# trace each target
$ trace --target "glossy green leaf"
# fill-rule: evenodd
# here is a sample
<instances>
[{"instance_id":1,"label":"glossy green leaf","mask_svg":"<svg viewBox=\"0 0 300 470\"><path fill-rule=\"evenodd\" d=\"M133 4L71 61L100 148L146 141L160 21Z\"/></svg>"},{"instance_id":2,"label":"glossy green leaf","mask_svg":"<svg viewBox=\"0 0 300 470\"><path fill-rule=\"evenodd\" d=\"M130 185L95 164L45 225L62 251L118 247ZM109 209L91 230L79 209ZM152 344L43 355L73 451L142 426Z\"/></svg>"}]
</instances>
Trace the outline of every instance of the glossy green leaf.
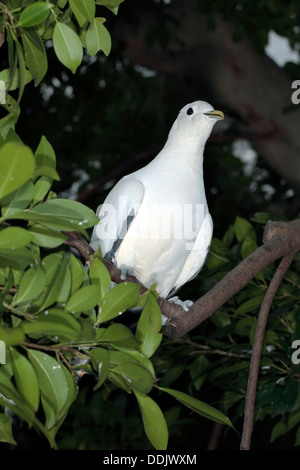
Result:
<instances>
[{"instance_id":1,"label":"glossy green leaf","mask_svg":"<svg viewBox=\"0 0 300 470\"><path fill-rule=\"evenodd\" d=\"M69 3L72 10L79 24L79 26L83 26L87 20L90 22L92 22L94 18L95 14L95 1L93 0L69 0Z\"/></svg>"},{"instance_id":2,"label":"glossy green leaf","mask_svg":"<svg viewBox=\"0 0 300 470\"><path fill-rule=\"evenodd\" d=\"M158 387L160 390L165 392L172 396L184 405L191 409L202 416L214 421L227 425L231 427L233 426L229 419L222 412L215 408L183 392L175 390L168 388Z\"/></svg>"},{"instance_id":3,"label":"glossy green leaf","mask_svg":"<svg viewBox=\"0 0 300 470\"><path fill-rule=\"evenodd\" d=\"M139 349L140 344L130 329L124 325L120 323L113 323L106 328L101 336L101 343L109 344L118 349L123 349L121 350L130 349Z\"/></svg>"},{"instance_id":4,"label":"glossy green leaf","mask_svg":"<svg viewBox=\"0 0 300 470\"><path fill-rule=\"evenodd\" d=\"M37 166L46 166L54 168L56 167L56 158L54 150L52 146L49 142L45 136L42 136L40 140L39 144L36 150L35 155Z\"/></svg>"},{"instance_id":5,"label":"glossy green leaf","mask_svg":"<svg viewBox=\"0 0 300 470\"><path fill-rule=\"evenodd\" d=\"M38 224L35 224L30 226L28 230L32 236L32 242L37 245L42 247L49 248L55 248L59 246L64 243L64 242L68 237L64 234L60 232L44 227Z\"/></svg>"},{"instance_id":6,"label":"glossy green leaf","mask_svg":"<svg viewBox=\"0 0 300 470\"><path fill-rule=\"evenodd\" d=\"M24 247L30 243L32 238L31 233L26 230L20 227L8 227L0 230L0 250L4 249L9 250L13 250L18 249Z\"/></svg>"},{"instance_id":7,"label":"glossy green leaf","mask_svg":"<svg viewBox=\"0 0 300 470\"><path fill-rule=\"evenodd\" d=\"M57 417L63 409L68 397L68 385L65 374L60 364L53 357L46 353L41 351L31 349L28 353L29 360L32 364L38 379L40 389L42 396L52 407L55 411Z\"/></svg>"},{"instance_id":8,"label":"glossy green leaf","mask_svg":"<svg viewBox=\"0 0 300 470\"><path fill-rule=\"evenodd\" d=\"M26 335L30 335L38 333L42 335L45 335L60 342L68 341L69 342L75 342L79 337L81 330L80 323L69 313L64 310L57 308L52 308L37 315L35 320L28 322L23 322L22 328Z\"/></svg>"},{"instance_id":9,"label":"glossy green leaf","mask_svg":"<svg viewBox=\"0 0 300 470\"><path fill-rule=\"evenodd\" d=\"M22 39L23 45L25 52L25 62L33 77L35 86L36 86L41 82L45 75L48 69L48 64L47 55L45 49L44 44L39 34L33 29L27 29L29 30L24 30L24 34L22 34Z\"/></svg>"},{"instance_id":10,"label":"glossy green leaf","mask_svg":"<svg viewBox=\"0 0 300 470\"><path fill-rule=\"evenodd\" d=\"M29 147L12 142L7 142L0 150L0 199L16 190L18 188L27 182L33 173L35 166L35 161L32 153Z\"/></svg>"},{"instance_id":11,"label":"glossy green leaf","mask_svg":"<svg viewBox=\"0 0 300 470\"><path fill-rule=\"evenodd\" d=\"M98 304L99 296L99 291L97 286L91 285L89 286L85 286L74 292L68 301L66 306L66 310L73 312L83 312L89 309L94 307Z\"/></svg>"},{"instance_id":12,"label":"glossy green leaf","mask_svg":"<svg viewBox=\"0 0 300 470\"><path fill-rule=\"evenodd\" d=\"M67 395L66 400L64 405L59 413L57 413L51 404L47 399L47 397L42 396L42 404L45 412L46 418L46 427L49 431L47 435L49 442L53 446L55 442L55 437L66 416L71 405L74 401L77 395L77 387L71 374L67 368L63 365L61 365L62 369L64 373L67 385Z\"/></svg>"},{"instance_id":13,"label":"glossy green leaf","mask_svg":"<svg viewBox=\"0 0 300 470\"><path fill-rule=\"evenodd\" d=\"M39 296L42 292L46 285L46 275L44 270L39 266L35 267L31 267L22 275L17 293L15 299L14 297L13 305L19 305L27 302Z\"/></svg>"},{"instance_id":14,"label":"glossy green leaf","mask_svg":"<svg viewBox=\"0 0 300 470\"><path fill-rule=\"evenodd\" d=\"M89 356L92 362L93 369L97 372L97 382L94 388L94 390L96 390L101 387L101 386L107 378L109 369L109 351L103 348L94 348L89 351Z\"/></svg>"},{"instance_id":15,"label":"glossy green leaf","mask_svg":"<svg viewBox=\"0 0 300 470\"><path fill-rule=\"evenodd\" d=\"M4 342L6 347L20 345L24 340L24 336L25 338L24 332L20 327L10 328L4 328L0 326L0 339Z\"/></svg>"},{"instance_id":16,"label":"glossy green leaf","mask_svg":"<svg viewBox=\"0 0 300 470\"><path fill-rule=\"evenodd\" d=\"M63 282L65 275L67 267L67 258L64 252L54 253L50 255L43 260L42 265L45 271L47 280L47 287L43 295L36 304L40 307L40 310L43 310L56 303L63 286Z\"/></svg>"},{"instance_id":17,"label":"glossy green leaf","mask_svg":"<svg viewBox=\"0 0 300 470\"><path fill-rule=\"evenodd\" d=\"M33 197L33 183L29 179L29 181L2 199L1 209L3 217L8 218L12 215L23 210L28 207Z\"/></svg>"},{"instance_id":18,"label":"glossy green leaf","mask_svg":"<svg viewBox=\"0 0 300 470\"><path fill-rule=\"evenodd\" d=\"M18 57L19 69L19 87L18 98L17 103L19 104L23 94L26 82L26 68L23 49L19 41L16 41L16 49Z\"/></svg>"},{"instance_id":19,"label":"glossy green leaf","mask_svg":"<svg viewBox=\"0 0 300 470\"><path fill-rule=\"evenodd\" d=\"M50 11L54 6L53 4L40 1L38 1L28 6L22 11L18 22L20 27L24 27L26 28L31 27L37 25L42 22L46 19Z\"/></svg>"},{"instance_id":20,"label":"glossy green leaf","mask_svg":"<svg viewBox=\"0 0 300 470\"><path fill-rule=\"evenodd\" d=\"M40 393L39 386L36 374L32 365L26 357L20 353L14 348L10 348L10 352L12 360L12 366L15 382L18 390L34 412L37 412L39 405Z\"/></svg>"},{"instance_id":21,"label":"glossy green leaf","mask_svg":"<svg viewBox=\"0 0 300 470\"><path fill-rule=\"evenodd\" d=\"M111 280L110 275L107 269L103 263L96 254L90 257L90 266L89 275L92 284L97 286L99 290L99 298L101 302L109 290L111 285Z\"/></svg>"},{"instance_id":22,"label":"glossy green leaf","mask_svg":"<svg viewBox=\"0 0 300 470\"><path fill-rule=\"evenodd\" d=\"M30 265L35 263L36 259L32 252L25 247L14 250L6 250L2 249L0 252L0 266L8 266L14 269L19 270L24 270Z\"/></svg>"},{"instance_id":23,"label":"glossy green leaf","mask_svg":"<svg viewBox=\"0 0 300 470\"><path fill-rule=\"evenodd\" d=\"M55 25L53 32L53 46L56 54L60 62L74 73L75 73L78 67L81 63L83 56L83 51L81 42L79 38L75 32L67 25L63 23L57 22Z\"/></svg>"},{"instance_id":24,"label":"glossy green leaf","mask_svg":"<svg viewBox=\"0 0 300 470\"><path fill-rule=\"evenodd\" d=\"M148 396L135 391L135 395L139 405L142 417L144 429L147 436L149 440L156 450L166 450L168 443L168 430L167 425L165 419L161 410L154 400Z\"/></svg>"},{"instance_id":25,"label":"glossy green leaf","mask_svg":"<svg viewBox=\"0 0 300 470\"><path fill-rule=\"evenodd\" d=\"M85 233L85 229L94 226L98 221L98 219L94 212L89 208L78 202L73 200L63 199L52 199L44 202L27 211L14 214L12 218L26 220L40 224L56 230L67 231L77 231Z\"/></svg>"},{"instance_id":26,"label":"glossy green leaf","mask_svg":"<svg viewBox=\"0 0 300 470\"><path fill-rule=\"evenodd\" d=\"M256 237L255 232L253 227L249 221L241 217L237 216L234 223L234 228L236 236L238 241L241 242L245 240L246 236L248 236L254 239L255 241Z\"/></svg>"},{"instance_id":27,"label":"glossy green leaf","mask_svg":"<svg viewBox=\"0 0 300 470\"><path fill-rule=\"evenodd\" d=\"M242 314L256 311L260 307L264 297L264 293L261 294L248 299L239 306L236 310L236 314Z\"/></svg>"},{"instance_id":28,"label":"glossy green leaf","mask_svg":"<svg viewBox=\"0 0 300 470\"><path fill-rule=\"evenodd\" d=\"M8 69L2 70L0 73L0 80L4 82L5 84L5 88L9 91L13 91L19 88L20 82L20 70L18 67L15 72L12 81L10 78L10 70ZM26 84L31 83L29 82L33 79L32 75L29 70L25 70L25 75L24 79Z\"/></svg>"},{"instance_id":29,"label":"glossy green leaf","mask_svg":"<svg viewBox=\"0 0 300 470\"><path fill-rule=\"evenodd\" d=\"M91 56L95 56L98 51L102 50L105 55L108 56L111 50L111 38L109 33L103 23L103 18L95 18L88 28L86 35L86 47L88 51Z\"/></svg>"},{"instance_id":30,"label":"glossy green leaf","mask_svg":"<svg viewBox=\"0 0 300 470\"><path fill-rule=\"evenodd\" d=\"M147 358L151 357L157 349L162 340L162 336L159 332L161 328L161 312L154 295L150 292L137 325L136 335L137 339L141 342L141 351Z\"/></svg>"},{"instance_id":31,"label":"glossy green leaf","mask_svg":"<svg viewBox=\"0 0 300 470\"><path fill-rule=\"evenodd\" d=\"M119 316L126 310L135 306L137 302L140 289L140 287L138 284L125 282L115 286L113 289L109 290L101 304L101 311L97 323L105 322Z\"/></svg>"},{"instance_id":32,"label":"glossy green leaf","mask_svg":"<svg viewBox=\"0 0 300 470\"><path fill-rule=\"evenodd\" d=\"M0 416L0 442L4 442L9 444L16 445L17 443L14 438L12 432L12 426L10 417L5 413L1 413Z\"/></svg>"},{"instance_id":33,"label":"glossy green leaf","mask_svg":"<svg viewBox=\"0 0 300 470\"><path fill-rule=\"evenodd\" d=\"M144 394L148 394L151 390L155 379L153 377L148 371L139 364L132 361L128 361L116 366L113 368L113 372L118 375L122 377L128 384L129 388L133 390Z\"/></svg>"},{"instance_id":34,"label":"glossy green leaf","mask_svg":"<svg viewBox=\"0 0 300 470\"><path fill-rule=\"evenodd\" d=\"M86 280L87 278L87 274L81 262L72 254L70 254L69 262L71 273L71 293L73 293L79 289L83 283L85 278Z\"/></svg>"},{"instance_id":35,"label":"glossy green leaf","mask_svg":"<svg viewBox=\"0 0 300 470\"><path fill-rule=\"evenodd\" d=\"M47 195L52 185L52 183L53 179L48 176L42 176L35 182L34 186L32 200L33 198L33 203L36 204L43 201L43 200Z\"/></svg>"}]
</instances>

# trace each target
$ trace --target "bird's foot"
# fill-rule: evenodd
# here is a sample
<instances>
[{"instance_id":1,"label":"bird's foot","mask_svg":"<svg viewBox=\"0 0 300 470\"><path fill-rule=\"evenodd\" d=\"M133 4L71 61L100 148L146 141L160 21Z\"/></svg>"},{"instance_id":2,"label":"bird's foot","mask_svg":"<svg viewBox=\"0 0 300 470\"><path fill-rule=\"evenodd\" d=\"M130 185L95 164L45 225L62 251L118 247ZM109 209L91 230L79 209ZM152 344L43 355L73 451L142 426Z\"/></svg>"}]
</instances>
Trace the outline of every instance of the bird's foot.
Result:
<instances>
[{"instance_id":1,"label":"bird's foot","mask_svg":"<svg viewBox=\"0 0 300 470\"><path fill-rule=\"evenodd\" d=\"M181 306L185 311L188 311L191 306L193 305L193 301L189 300L185 300L185 301L180 300L178 296L175 296L168 299L170 303L171 302Z\"/></svg>"},{"instance_id":2,"label":"bird's foot","mask_svg":"<svg viewBox=\"0 0 300 470\"><path fill-rule=\"evenodd\" d=\"M120 265L121 276L120 274L121 280L125 280L127 275L129 275L133 276L134 274L132 270L128 267L124 265L122 265L121 267Z\"/></svg>"}]
</instances>

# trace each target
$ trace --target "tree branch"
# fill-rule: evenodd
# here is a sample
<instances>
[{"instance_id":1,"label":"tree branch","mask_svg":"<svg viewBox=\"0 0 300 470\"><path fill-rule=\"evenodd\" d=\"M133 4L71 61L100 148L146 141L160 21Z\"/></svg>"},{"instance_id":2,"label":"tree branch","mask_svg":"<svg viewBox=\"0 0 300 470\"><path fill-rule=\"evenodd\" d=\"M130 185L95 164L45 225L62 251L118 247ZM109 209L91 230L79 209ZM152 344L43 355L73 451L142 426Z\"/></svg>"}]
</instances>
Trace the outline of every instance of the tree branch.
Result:
<instances>
[{"instance_id":1,"label":"tree branch","mask_svg":"<svg viewBox=\"0 0 300 470\"><path fill-rule=\"evenodd\" d=\"M258 379L262 348L266 326L270 310L274 297L287 270L292 262L294 257L294 253L287 254L289 255L284 256L275 273L271 281L261 306L259 314L253 343L248 382L245 404L243 430L240 447L240 450L250 450L252 432L253 428L255 407L256 391Z\"/></svg>"},{"instance_id":2,"label":"tree branch","mask_svg":"<svg viewBox=\"0 0 300 470\"><path fill-rule=\"evenodd\" d=\"M269 221L266 226L264 237L264 244L259 247L232 270L225 275L214 287L194 303L187 313L175 313L171 312L172 306L170 305L167 311L162 312L171 319L167 325L167 334L174 338L182 336L194 328L210 316L232 297L247 285L247 284L255 275L272 262L290 253L294 253L300 249L300 220L296 220L289 222L275 222Z\"/></svg>"},{"instance_id":3,"label":"tree branch","mask_svg":"<svg viewBox=\"0 0 300 470\"><path fill-rule=\"evenodd\" d=\"M259 272L275 260L300 250L300 219L289 222L277 222L269 221L266 225L264 236L264 244L258 248L246 258L241 263L228 273L209 291L195 302L187 312L180 306L160 297L158 300L162 313L170 319L166 327L166 332L169 337L174 338L181 337L189 331L193 329L210 316L232 297L237 293ZM66 232L68 239L65 243L75 248L85 260L89 261L90 255L95 252L84 239L76 232ZM112 280L117 283L124 282L135 282L141 285L141 294L148 290L133 276L127 275L125 278L121 276L121 271L105 259L103 261L110 273Z\"/></svg>"}]
</instances>

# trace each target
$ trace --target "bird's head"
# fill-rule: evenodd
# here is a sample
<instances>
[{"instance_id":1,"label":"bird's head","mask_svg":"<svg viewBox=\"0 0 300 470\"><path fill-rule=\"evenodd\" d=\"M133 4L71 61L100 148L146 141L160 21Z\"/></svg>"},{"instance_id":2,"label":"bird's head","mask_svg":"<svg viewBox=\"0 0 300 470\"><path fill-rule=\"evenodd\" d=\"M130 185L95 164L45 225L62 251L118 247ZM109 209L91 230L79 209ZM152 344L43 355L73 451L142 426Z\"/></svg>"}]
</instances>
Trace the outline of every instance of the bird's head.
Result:
<instances>
[{"instance_id":1,"label":"bird's head","mask_svg":"<svg viewBox=\"0 0 300 470\"><path fill-rule=\"evenodd\" d=\"M184 141L188 146L188 142L196 142L204 145L210 134L215 123L219 120L225 119L222 111L214 110L212 106L206 102L202 101L195 101L195 102L188 104L181 109L169 133L169 140L174 141Z\"/></svg>"}]
</instances>

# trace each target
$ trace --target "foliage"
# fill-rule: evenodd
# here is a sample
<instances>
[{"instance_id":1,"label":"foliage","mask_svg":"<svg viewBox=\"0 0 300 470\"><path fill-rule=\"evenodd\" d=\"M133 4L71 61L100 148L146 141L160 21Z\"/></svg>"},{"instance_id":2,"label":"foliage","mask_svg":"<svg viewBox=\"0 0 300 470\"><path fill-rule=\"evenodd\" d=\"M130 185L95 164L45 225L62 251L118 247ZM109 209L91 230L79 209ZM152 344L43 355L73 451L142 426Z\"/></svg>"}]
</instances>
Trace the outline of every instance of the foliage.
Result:
<instances>
[{"instance_id":1,"label":"foliage","mask_svg":"<svg viewBox=\"0 0 300 470\"><path fill-rule=\"evenodd\" d=\"M177 340L175 353L171 342L162 346L166 357L172 357L168 373L163 380L167 380L167 384L174 386L188 370L190 383L189 389L204 390L209 394L214 394L218 390L217 399L222 405L222 409L231 416L235 427L239 428L239 423L243 416L248 374L257 319L262 300L275 271L277 263L273 263L262 271L239 293L213 315L209 321L199 327L192 336ZM300 384L299 380L300 362L296 357L294 341L299 338L300 288L299 280L300 258L298 254L286 274L274 299L267 326L263 347L257 393L255 419L257 428L261 424L264 436L260 443L255 440L256 427L254 427L253 448L262 448L262 441L266 447L270 445L268 441L277 445L280 437L289 432L288 447L299 446L300 396ZM220 240L214 237L207 263L207 268L200 273L199 285L204 293L243 259L256 249L261 225L272 219L277 220L279 216L263 213L257 213L252 224L238 215Z\"/></svg>"},{"instance_id":2,"label":"foliage","mask_svg":"<svg viewBox=\"0 0 300 470\"><path fill-rule=\"evenodd\" d=\"M136 398L141 414L145 433L155 449L165 449L168 444L168 429L165 417L158 404L150 395L155 391L169 395L205 418L231 426L230 420L219 410L182 391L156 385L159 378L155 368L155 355L162 341L161 316L154 288L141 296L139 286L133 283L122 283L112 288L109 274L103 263L99 251L93 255L87 268L75 254L64 246L68 231L77 231L88 239L88 230L99 221L91 209L73 200L58 198L52 189L52 182L59 180L54 149L44 135L34 152L21 141L14 128L20 114L20 103L26 84L33 80L36 87L47 73L47 48L44 43L51 38L56 56L63 65L75 73L83 58L83 46L91 56L101 50L107 55L110 50L110 36L103 24L104 18L96 16L96 5L104 5L116 14L121 0L69 0L27 2L20 0L12 0L5 5L0 3L8 46L9 68L1 72L0 79L5 83L6 91L19 91L16 99L7 93L3 105L7 113L0 121L0 204L1 208L0 227L0 338L5 347L5 359L0 367L0 405L3 411L1 415L0 441L15 444L9 411L44 435L52 447L57 447L56 436L76 400L81 377L87 375L94 376L94 391L102 390L107 395L118 389ZM135 327L127 324L125 311L134 307L143 308Z\"/></svg>"},{"instance_id":3,"label":"foliage","mask_svg":"<svg viewBox=\"0 0 300 470\"><path fill-rule=\"evenodd\" d=\"M219 11L225 19L235 19L236 25L233 40L238 41L245 37L250 37L256 48L262 53L268 42L268 33L272 30L281 36L287 37L292 48L299 44L299 40L298 17L300 4L298 0L287 3L280 0L261 0L255 3L251 2L232 0L228 1L222 0L216 0L212 1L199 1L199 7L203 13L208 14L210 27L214 25L214 15Z\"/></svg>"}]
</instances>

